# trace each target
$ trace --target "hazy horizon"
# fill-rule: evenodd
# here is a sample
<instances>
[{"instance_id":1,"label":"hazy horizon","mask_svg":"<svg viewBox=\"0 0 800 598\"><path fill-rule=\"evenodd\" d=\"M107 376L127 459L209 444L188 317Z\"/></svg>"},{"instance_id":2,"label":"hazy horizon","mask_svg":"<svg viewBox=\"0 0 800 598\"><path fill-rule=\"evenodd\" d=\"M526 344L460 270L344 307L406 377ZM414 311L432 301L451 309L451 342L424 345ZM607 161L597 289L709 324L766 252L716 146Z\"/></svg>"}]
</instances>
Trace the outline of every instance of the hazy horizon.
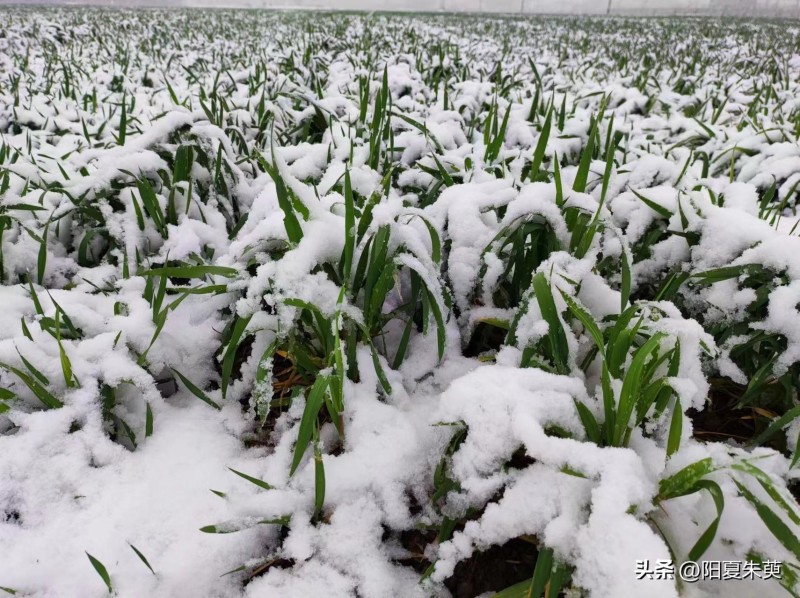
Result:
<instances>
[{"instance_id":1,"label":"hazy horizon","mask_svg":"<svg viewBox=\"0 0 800 598\"><path fill-rule=\"evenodd\" d=\"M800 17L800 0L432 0L385 0L379 3L369 0L118 0L18 0L14 1L0 0L1 5L43 4L57 6L65 6L86 4L102 6L145 7L181 7L294 9L438 12L470 12L536 14L575 14L662 15L666 14L751 16L768 17Z\"/></svg>"}]
</instances>

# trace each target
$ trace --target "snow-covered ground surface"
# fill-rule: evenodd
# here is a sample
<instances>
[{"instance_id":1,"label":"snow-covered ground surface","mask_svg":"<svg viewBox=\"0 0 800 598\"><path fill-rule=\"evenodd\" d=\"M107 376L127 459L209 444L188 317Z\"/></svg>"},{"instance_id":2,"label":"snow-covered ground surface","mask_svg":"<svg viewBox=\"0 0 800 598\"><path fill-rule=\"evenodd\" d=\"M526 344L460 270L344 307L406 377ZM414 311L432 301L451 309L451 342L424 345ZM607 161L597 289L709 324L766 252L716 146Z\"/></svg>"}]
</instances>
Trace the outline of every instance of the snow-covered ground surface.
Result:
<instances>
[{"instance_id":1,"label":"snow-covered ground surface","mask_svg":"<svg viewBox=\"0 0 800 598\"><path fill-rule=\"evenodd\" d=\"M0 11L0 490L0 587L21 597L132 596L475 596L521 582L509 595L536 595L537 576L574 597L781 596L798 590L800 514L795 500L800 374L800 229L796 212L800 179L800 31L795 25L748 22L365 16L182 11L127 12L17 8ZM636 562L642 560L782 562L772 579L684 582L637 579ZM525 545L530 558L505 578L479 582L469 576L493 546L501 553Z\"/></svg>"}]
</instances>

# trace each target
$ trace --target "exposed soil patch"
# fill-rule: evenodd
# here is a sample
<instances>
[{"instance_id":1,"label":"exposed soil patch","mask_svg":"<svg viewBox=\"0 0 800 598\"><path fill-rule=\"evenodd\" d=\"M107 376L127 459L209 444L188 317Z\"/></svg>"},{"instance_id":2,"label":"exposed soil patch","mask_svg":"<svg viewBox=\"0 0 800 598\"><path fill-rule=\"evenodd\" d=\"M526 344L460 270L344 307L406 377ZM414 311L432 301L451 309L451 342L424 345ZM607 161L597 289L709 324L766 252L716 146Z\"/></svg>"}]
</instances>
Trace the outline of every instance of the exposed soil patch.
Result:
<instances>
[{"instance_id":1,"label":"exposed soil patch","mask_svg":"<svg viewBox=\"0 0 800 598\"><path fill-rule=\"evenodd\" d=\"M455 598L473 598L486 592L496 592L532 577L538 552L534 544L520 539L514 539L501 546L494 546L483 552L476 552L471 558L461 562L456 566L454 574L445 584Z\"/></svg>"},{"instance_id":2,"label":"exposed soil patch","mask_svg":"<svg viewBox=\"0 0 800 598\"><path fill-rule=\"evenodd\" d=\"M689 409L687 414L693 422L695 439L709 441L722 441L729 440L739 444L748 443L757 433L753 410L749 408L737 408L737 395L729 390L712 385L707 404L703 410Z\"/></svg>"}]
</instances>

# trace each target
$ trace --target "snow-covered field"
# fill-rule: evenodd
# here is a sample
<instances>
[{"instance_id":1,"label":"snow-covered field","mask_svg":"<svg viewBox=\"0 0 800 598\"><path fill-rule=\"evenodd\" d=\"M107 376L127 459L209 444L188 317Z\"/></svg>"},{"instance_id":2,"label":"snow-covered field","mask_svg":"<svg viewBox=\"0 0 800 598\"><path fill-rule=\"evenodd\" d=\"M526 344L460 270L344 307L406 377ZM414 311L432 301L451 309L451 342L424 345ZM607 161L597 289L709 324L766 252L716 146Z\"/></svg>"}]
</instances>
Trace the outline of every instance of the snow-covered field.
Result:
<instances>
[{"instance_id":1,"label":"snow-covered field","mask_svg":"<svg viewBox=\"0 0 800 598\"><path fill-rule=\"evenodd\" d=\"M800 28L792 22L548 19L202 11L123 11L3 8L0 50L0 587L12 595L42 597L357 596L366 598L481 595L569 597L786 596L800 593L798 434L800 430L800 231L796 210L800 189ZM636 572L641 561L745 562L764 579L687 582Z\"/></svg>"}]
</instances>

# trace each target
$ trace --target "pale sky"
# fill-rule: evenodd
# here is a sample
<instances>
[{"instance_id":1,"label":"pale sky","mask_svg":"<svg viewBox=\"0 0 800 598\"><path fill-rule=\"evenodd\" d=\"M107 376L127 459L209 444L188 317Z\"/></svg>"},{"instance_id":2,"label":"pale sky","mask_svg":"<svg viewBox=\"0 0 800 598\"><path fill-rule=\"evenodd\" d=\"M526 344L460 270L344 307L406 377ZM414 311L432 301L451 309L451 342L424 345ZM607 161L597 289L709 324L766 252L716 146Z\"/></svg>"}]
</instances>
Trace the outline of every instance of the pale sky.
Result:
<instances>
[{"instance_id":1,"label":"pale sky","mask_svg":"<svg viewBox=\"0 0 800 598\"><path fill-rule=\"evenodd\" d=\"M51 0L51 4L77 4L86 3L131 6L139 5L150 6L213 6L218 7L313 8L355 10L390 10L473 12L592 14L669 14L752 15L766 17L800 17L800 0ZM40 3L48 0L0 0L0 4L29 3Z\"/></svg>"}]
</instances>

